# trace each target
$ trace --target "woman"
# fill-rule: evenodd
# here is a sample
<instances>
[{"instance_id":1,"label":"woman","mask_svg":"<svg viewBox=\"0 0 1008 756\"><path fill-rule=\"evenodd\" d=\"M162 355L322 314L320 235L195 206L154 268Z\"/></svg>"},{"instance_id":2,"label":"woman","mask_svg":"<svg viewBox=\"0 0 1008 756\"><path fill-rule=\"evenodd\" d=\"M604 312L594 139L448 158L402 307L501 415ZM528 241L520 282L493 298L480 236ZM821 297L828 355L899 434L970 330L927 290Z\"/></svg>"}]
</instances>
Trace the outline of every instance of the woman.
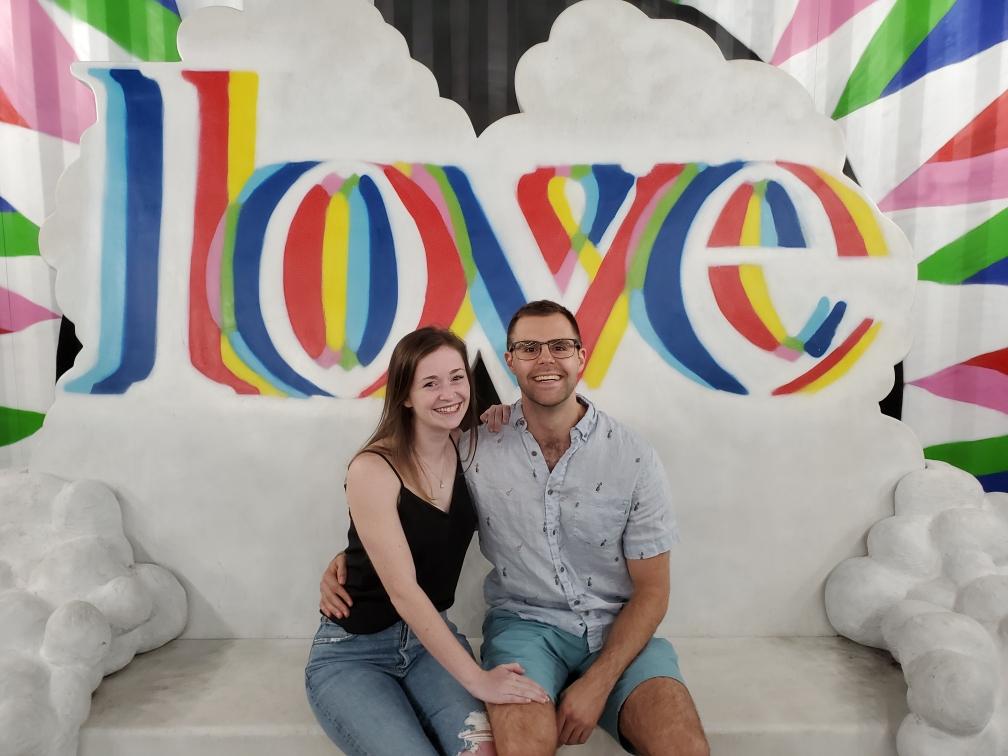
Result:
<instances>
[{"instance_id":1,"label":"woman","mask_svg":"<svg viewBox=\"0 0 1008 756\"><path fill-rule=\"evenodd\" d=\"M468 642L444 616L451 605L465 553L476 527L476 518L456 446L461 427L475 431L476 411L470 400L473 390L464 342L448 330L426 327L406 335L395 347L390 362L383 411L377 428L347 469L346 494L352 518L348 536L346 589L353 601L353 613L334 620L324 615L306 666L306 689L311 707L326 733L347 754L453 755L461 752L491 754L495 752L481 701L503 704L547 700L546 692L513 663L485 671L474 661Z\"/></svg>"}]
</instances>

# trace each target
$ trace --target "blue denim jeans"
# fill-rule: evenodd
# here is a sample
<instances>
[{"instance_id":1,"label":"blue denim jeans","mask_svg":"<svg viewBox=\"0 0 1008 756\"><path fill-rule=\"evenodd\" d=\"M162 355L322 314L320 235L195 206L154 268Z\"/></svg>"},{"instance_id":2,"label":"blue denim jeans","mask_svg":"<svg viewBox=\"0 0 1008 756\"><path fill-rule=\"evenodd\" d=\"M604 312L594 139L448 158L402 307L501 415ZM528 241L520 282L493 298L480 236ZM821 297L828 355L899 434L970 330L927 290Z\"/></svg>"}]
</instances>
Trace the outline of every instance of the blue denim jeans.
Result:
<instances>
[{"instance_id":1,"label":"blue denim jeans","mask_svg":"<svg viewBox=\"0 0 1008 756\"><path fill-rule=\"evenodd\" d=\"M484 705L463 688L426 650L404 622L400 622L378 633L354 635L324 617L314 638L305 673L307 696L313 712L327 735L349 756L452 756L467 752L477 752L481 741L488 739L489 731ZM448 625L471 654L471 647L450 621Z\"/></svg>"}]
</instances>

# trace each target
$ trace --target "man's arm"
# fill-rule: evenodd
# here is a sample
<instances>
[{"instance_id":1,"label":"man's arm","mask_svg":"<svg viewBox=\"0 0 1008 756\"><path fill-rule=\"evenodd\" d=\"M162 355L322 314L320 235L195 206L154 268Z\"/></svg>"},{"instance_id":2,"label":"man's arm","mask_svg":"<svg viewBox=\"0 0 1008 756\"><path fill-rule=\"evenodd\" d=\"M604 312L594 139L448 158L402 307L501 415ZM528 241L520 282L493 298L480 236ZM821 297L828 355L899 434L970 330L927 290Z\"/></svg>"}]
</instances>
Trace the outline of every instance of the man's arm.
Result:
<instances>
[{"instance_id":1,"label":"man's arm","mask_svg":"<svg viewBox=\"0 0 1008 756\"><path fill-rule=\"evenodd\" d=\"M558 740L564 744L574 745L586 742L597 723L608 697L619 678L653 636L667 610L669 595L669 553L665 552L654 557L643 559L627 559L626 563L633 585L633 594L615 619L603 648L594 662L583 675L561 693L557 714Z\"/></svg>"}]
</instances>

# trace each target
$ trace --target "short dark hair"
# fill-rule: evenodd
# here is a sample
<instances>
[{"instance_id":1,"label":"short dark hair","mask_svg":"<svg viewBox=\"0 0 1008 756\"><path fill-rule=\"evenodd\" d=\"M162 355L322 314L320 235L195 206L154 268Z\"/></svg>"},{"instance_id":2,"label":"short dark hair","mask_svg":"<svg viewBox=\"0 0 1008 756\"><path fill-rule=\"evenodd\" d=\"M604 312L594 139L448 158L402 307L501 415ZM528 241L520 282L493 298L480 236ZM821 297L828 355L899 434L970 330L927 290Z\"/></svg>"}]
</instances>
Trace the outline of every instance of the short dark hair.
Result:
<instances>
[{"instance_id":1,"label":"short dark hair","mask_svg":"<svg viewBox=\"0 0 1008 756\"><path fill-rule=\"evenodd\" d=\"M563 315L571 325L578 341L582 340L576 317L564 306L551 300L544 299L529 302L519 308L512 317L508 325L506 336L508 349L510 350L512 332L520 318L530 316L547 316L555 314Z\"/></svg>"}]
</instances>

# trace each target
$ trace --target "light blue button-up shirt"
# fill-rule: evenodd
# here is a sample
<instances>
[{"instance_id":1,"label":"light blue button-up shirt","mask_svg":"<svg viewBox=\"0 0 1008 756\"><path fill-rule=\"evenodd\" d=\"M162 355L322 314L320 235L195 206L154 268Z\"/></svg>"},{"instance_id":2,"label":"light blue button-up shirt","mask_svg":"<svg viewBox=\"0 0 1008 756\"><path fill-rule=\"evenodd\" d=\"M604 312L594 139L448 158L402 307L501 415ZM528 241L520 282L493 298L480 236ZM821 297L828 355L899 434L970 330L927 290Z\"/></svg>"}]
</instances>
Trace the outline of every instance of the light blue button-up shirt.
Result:
<instances>
[{"instance_id":1,"label":"light blue button-up shirt","mask_svg":"<svg viewBox=\"0 0 1008 756\"><path fill-rule=\"evenodd\" d=\"M667 477L653 448L579 395L587 411L570 432L571 445L550 472L537 441L527 429L520 400L512 405L510 421L497 435L481 431L476 454L466 474L478 510L481 551L494 567L484 582L484 594L489 608L500 608L580 636L587 632L589 649L596 652L603 644L612 623L634 590L625 560L649 558L668 551L678 538Z\"/></svg>"}]
</instances>

